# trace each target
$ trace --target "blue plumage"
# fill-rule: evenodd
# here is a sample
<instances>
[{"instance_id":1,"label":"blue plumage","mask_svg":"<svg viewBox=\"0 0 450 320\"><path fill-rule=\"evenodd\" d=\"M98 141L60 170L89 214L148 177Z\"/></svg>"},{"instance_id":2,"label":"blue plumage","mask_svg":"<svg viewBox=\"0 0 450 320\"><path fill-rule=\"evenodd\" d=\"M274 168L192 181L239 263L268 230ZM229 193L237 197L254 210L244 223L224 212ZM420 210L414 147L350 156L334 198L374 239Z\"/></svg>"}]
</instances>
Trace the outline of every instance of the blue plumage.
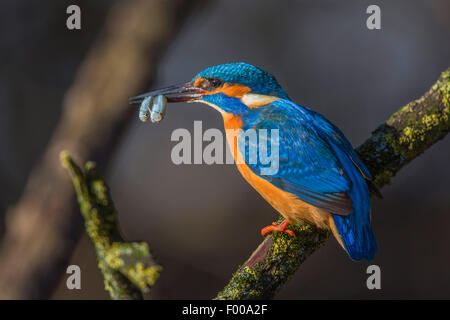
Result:
<instances>
[{"instance_id":1,"label":"blue plumage","mask_svg":"<svg viewBox=\"0 0 450 320\"><path fill-rule=\"evenodd\" d=\"M193 78L191 83L194 83L198 77L207 78L218 78L227 83L239 84L247 86L254 92L266 95L271 95L286 99L289 99L288 95L281 87L273 76L269 73L246 63L240 62L238 63L233 63L218 65L205 69Z\"/></svg>"},{"instance_id":2,"label":"blue plumage","mask_svg":"<svg viewBox=\"0 0 450 320\"><path fill-rule=\"evenodd\" d=\"M363 259L372 260L377 250L377 243L370 222L370 193L366 181L347 153L332 143L329 143L343 167L349 178L352 182L353 186L347 193L352 201L353 205L353 210L350 215L344 216L333 213L333 218L337 229L340 235L345 248L352 259L357 260ZM360 162L363 171L369 172L361 162Z\"/></svg>"},{"instance_id":3,"label":"blue plumage","mask_svg":"<svg viewBox=\"0 0 450 320\"><path fill-rule=\"evenodd\" d=\"M208 79L220 78L223 82L248 86L252 93L273 96L280 98L260 108L248 108L237 98L220 93L204 96L202 99L211 104L217 105L225 112L241 116L244 130L251 128L264 129L279 129L280 133L279 151L280 155L279 169L277 174L268 176L260 175L262 163L250 164L248 150L252 147L249 140L239 146L240 151L252 171L280 189L293 193L300 199L319 208L330 211L344 247L353 260L372 259L377 249L377 243L370 224L370 194L366 180L371 180L371 174L356 154L353 148L340 130L321 115L308 108L300 106L291 101L286 93L271 74L246 63L231 63L208 68L193 78L192 83L199 77Z\"/></svg>"},{"instance_id":4,"label":"blue plumage","mask_svg":"<svg viewBox=\"0 0 450 320\"><path fill-rule=\"evenodd\" d=\"M336 227L341 237L344 247L352 259L357 260L365 259L371 260L376 252L377 244L370 223L370 193L364 177L370 178L370 173L357 156L351 145L340 130L319 114L310 109L297 105L291 101L280 99L257 109L249 109L241 115L245 126L243 130L254 127L261 129L279 129L280 141L279 145L280 160L278 173L270 176L264 176L260 175L261 163L248 164L255 174L259 175L279 188L294 193L302 200L318 207L332 212ZM240 146L240 152L247 158L249 148L257 146L250 146L251 141L247 141L246 145Z\"/></svg>"},{"instance_id":5,"label":"blue plumage","mask_svg":"<svg viewBox=\"0 0 450 320\"><path fill-rule=\"evenodd\" d=\"M346 213L350 212L351 205L344 206L346 197L343 193L351 189L351 181L340 173L342 167L336 157L331 151L328 143L317 134L318 129L315 125L309 112L305 109L287 100L277 100L261 108L251 109L241 115L244 123L244 130L255 127L259 129L279 129L279 173L264 178L280 188L294 193L301 199L321 208ZM240 151L245 153L252 148L258 148L258 145L249 145L252 141L246 141L245 152L242 144ZM261 170L261 163L248 164L258 176ZM341 206L337 206L338 201Z\"/></svg>"}]
</instances>

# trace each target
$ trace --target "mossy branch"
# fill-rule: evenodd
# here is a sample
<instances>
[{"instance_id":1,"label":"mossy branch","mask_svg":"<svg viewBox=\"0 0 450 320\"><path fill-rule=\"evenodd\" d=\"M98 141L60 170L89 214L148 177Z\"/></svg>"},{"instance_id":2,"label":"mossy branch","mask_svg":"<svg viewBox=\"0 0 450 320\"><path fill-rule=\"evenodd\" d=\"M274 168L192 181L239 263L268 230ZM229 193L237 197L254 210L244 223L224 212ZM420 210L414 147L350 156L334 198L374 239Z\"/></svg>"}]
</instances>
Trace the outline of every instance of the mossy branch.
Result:
<instances>
[{"instance_id":1,"label":"mossy branch","mask_svg":"<svg viewBox=\"0 0 450 320\"><path fill-rule=\"evenodd\" d=\"M420 98L401 108L373 132L371 137L362 144L357 150L360 157L367 166L374 177L374 183L379 188L390 183L391 179L402 167L425 151L429 147L447 135L450 127L450 69L446 69L431 89ZM298 269L304 261L322 245L331 234L326 230L321 230L307 224L302 226L289 226L297 234L297 240L285 234L276 232L266 237L259 247L255 250L249 259L233 274L232 278L222 291L218 293L216 299L232 300L239 299L268 299L273 297L277 291Z\"/></svg>"},{"instance_id":2,"label":"mossy branch","mask_svg":"<svg viewBox=\"0 0 450 320\"><path fill-rule=\"evenodd\" d=\"M82 214L85 221L86 231L94 244L98 261L98 265L104 277L105 288L109 293L112 299L142 299L142 292L146 292L156 281L159 277L162 267L156 263L149 250L147 242L125 242L119 231L117 213L110 195L109 190L104 181L99 178L94 162L86 162L83 172L66 152L62 151L60 155L61 163L68 171L72 179Z\"/></svg>"}]
</instances>

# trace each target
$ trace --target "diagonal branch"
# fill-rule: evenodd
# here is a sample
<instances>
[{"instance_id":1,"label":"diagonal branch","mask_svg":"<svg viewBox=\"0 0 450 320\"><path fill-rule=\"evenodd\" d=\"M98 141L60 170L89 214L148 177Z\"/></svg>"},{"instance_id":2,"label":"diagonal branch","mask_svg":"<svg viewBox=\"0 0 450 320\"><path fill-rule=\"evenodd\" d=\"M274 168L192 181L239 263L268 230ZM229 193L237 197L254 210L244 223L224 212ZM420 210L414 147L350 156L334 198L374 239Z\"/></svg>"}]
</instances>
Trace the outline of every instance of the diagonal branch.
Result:
<instances>
[{"instance_id":1,"label":"diagonal branch","mask_svg":"<svg viewBox=\"0 0 450 320\"><path fill-rule=\"evenodd\" d=\"M436 142L445 137L450 128L450 69L446 69L441 75L436 83L420 98L406 105L396 112L373 132L371 137L356 150L374 177L374 183L379 188L390 183L391 178L404 166L422 153ZM239 299L265 299L272 298L285 282L296 272L303 262L327 240L331 233L326 230L321 230L308 224L301 226L289 226L296 232L297 240L283 233L275 233L266 237L259 247L255 250L249 259L233 274L232 278L222 291L218 293L216 299L232 300Z\"/></svg>"},{"instance_id":2,"label":"diagonal branch","mask_svg":"<svg viewBox=\"0 0 450 320\"><path fill-rule=\"evenodd\" d=\"M150 253L148 244L144 242L125 242L120 233L118 225L118 215L111 198L109 190L104 181L99 178L94 162L87 162L83 172L72 159L67 152L61 152L60 157L63 167L67 169L72 179L82 215L85 221L86 230L95 246L99 267L103 274L105 285L105 289L109 292L112 299L142 299L142 292L146 292L156 281L159 277L162 267L156 263Z\"/></svg>"}]
</instances>

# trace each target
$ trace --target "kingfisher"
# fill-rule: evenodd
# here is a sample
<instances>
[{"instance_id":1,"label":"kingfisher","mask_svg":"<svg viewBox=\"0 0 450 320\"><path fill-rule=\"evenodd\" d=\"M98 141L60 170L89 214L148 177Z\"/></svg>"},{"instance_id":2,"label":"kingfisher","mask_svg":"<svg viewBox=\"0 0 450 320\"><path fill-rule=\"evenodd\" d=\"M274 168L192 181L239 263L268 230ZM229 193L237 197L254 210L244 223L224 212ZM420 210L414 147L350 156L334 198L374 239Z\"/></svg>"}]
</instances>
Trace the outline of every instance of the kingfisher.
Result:
<instances>
[{"instance_id":1,"label":"kingfisher","mask_svg":"<svg viewBox=\"0 0 450 320\"><path fill-rule=\"evenodd\" d=\"M292 101L276 80L270 73L249 64L241 62L212 66L199 73L189 82L149 92L130 99L133 103L139 103L149 96L164 95L168 102L196 102L208 105L220 112L223 118L228 143L238 169L246 181L275 209L285 218L280 224L275 223L260 230L263 236L274 231L283 232L295 237L295 233L288 228L289 224L309 223L331 231L338 242L353 260L372 260L377 250L377 243L371 224L370 190L377 191L369 171L357 155L351 144L340 130L323 116L309 108L299 105ZM259 161L249 161L249 148L260 148L260 143L251 142L250 139L239 139L228 133L237 130L278 130L278 170L273 173L263 173L264 164Z\"/></svg>"}]
</instances>

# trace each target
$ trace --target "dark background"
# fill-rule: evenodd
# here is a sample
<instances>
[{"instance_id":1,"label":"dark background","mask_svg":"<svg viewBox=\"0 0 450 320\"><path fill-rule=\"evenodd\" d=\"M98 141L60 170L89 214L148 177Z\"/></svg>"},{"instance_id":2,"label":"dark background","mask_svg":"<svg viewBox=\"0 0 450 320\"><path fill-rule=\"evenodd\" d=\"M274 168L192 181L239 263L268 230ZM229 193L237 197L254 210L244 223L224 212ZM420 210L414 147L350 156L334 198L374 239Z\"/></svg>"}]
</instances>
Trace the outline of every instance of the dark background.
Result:
<instances>
[{"instance_id":1,"label":"dark background","mask_svg":"<svg viewBox=\"0 0 450 320\"><path fill-rule=\"evenodd\" d=\"M421 96L436 80L450 62L450 3L446 1L276 1L215 1L190 17L160 62L157 87L186 81L206 67L227 62L244 61L267 70L274 74L293 100L318 111L342 129L354 146L361 144L373 130L401 106ZM199 104L170 104L166 119L159 124L144 124L135 117L107 169L101 168L111 188L120 216L121 227L128 240L147 240L165 267L164 272L148 297L158 299L209 299L226 284L231 275L261 241L260 229L274 220L277 214L240 176L234 165L173 165L169 154L175 143L170 141L170 134L177 128L193 129L193 120L203 120L203 128L223 128L221 117L215 110ZM447 137L404 168L383 191L384 200L373 200L373 223L380 249L372 263L380 266L382 274L382 290L371 291L366 288L366 262L354 263L333 239L308 259L276 298L283 299L328 298L450 298L450 255L448 227L450 223L449 180L450 141ZM46 145L59 118L62 99L89 47L95 40L107 12L114 1L77 1L82 10L82 31L68 31L65 26L67 1L1 1L0 6L0 112L0 208L3 212L18 199L31 169ZM65 275L53 299L107 298L92 245L84 234L69 263L80 265L82 272L82 291L70 291L65 288ZM381 30L368 30L366 9L371 3L381 6Z\"/></svg>"}]
</instances>

